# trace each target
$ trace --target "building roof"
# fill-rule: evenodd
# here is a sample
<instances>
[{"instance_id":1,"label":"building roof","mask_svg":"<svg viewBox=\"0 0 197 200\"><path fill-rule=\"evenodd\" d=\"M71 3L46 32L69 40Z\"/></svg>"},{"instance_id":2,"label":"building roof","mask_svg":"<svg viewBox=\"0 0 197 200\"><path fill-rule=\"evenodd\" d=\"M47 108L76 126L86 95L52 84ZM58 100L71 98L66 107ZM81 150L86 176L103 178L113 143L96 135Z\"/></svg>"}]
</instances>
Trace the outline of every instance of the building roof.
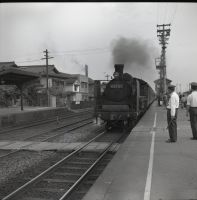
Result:
<instances>
[{"instance_id":1,"label":"building roof","mask_svg":"<svg viewBox=\"0 0 197 200\"><path fill-rule=\"evenodd\" d=\"M154 81L155 84L160 82L161 79L158 79ZM173 81L171 80L167 78L166 77L166 81L169 83Z\"/></svg>"},{"instance_id":2,"label":"building roof","mask_svg":"<svg viewBox=\"0 0 197 200\"><path fill-rule=\"evenodd\" d=\"M10 67L7 69L5 68L0 71L0 84L5 85L20 85L30 81L34 79L39 78L39 75L35 73L30 72L26 72L15 67Z\"/></svg>"},{"instance_id":3,"label":"building roof","mask_svg":"<svg viewBox=\"0 0 197 200\"><path fill-rule=\"evenodd\" d=\"M15 63L14 61L10 62L0 62L0 71L4 69L13 68L14 66L14 68L18 67Z\"/></svg>"},{"instance_id":4,"label":"building roof","mask_svg":"<svg viewBox=\"0 0 197 200\"><path fill-rule=\"evenodd\" d=\"M3 70L13 69L10 72L14 69L18 69L19 71L14 70L16 71L13 73L17 74L18 73L26 75L31 75L46 76L46 65L33 65L17 66L14 61L10 61L12 62L0 62L0 72ZM54 77L59 78L66 79L67 84L73 84L80 76L84 76L86 75L76 74L70 74L59 72L55 66L53 65L49 65L48 68L48 73L49 77ZM94 80L88 77L88 80L89 84L94 84Z\"/></svg>"},{"instance_id":5,"label":"building roof","mask_svg":"<svg viewBox=\"0 0 197 200\"><path fill-rule=\"evenodd\" d=\"M20 66L20 67L22 70L32 72L37 73L43 76L46 76L46 65L31 65L29 66ZM72 76L69 74L60 72L56 69L54 65L48 65L48 75L52 77L54 77L66 79L70 78Z\"/></svg>"},{"instance_id":6,"label":"building roof","mask_svg":"<svg viewBox=\"0 0 197 200\"><path fill-rule=\"evenodd\" d=\"M90 78L88 78L89 85L90 84L94 84L94 80Z\"/></svg>"},{"instance_id":7,"label":"building roof","mask_svg":"<svg viewBox=\"0 0 197 200\"><path fill-rule=\"evenodd\" d=\"M82 74L69 74L73 77L75 78L84 77L88 77L86 75Z\"/></svg>"}]
</instances>

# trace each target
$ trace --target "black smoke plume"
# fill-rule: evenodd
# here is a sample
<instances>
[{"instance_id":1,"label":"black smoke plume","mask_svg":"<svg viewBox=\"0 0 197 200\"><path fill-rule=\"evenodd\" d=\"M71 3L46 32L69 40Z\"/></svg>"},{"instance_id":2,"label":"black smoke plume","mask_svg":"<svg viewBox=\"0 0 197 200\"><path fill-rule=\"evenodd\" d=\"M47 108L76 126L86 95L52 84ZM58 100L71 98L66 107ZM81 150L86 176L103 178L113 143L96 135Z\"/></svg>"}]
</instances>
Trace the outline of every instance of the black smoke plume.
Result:
<instances>
[{"instance_id":1,"label":"black smoke plume","mask_svg":"<svg viewBox=\"0 0 197 200\"><path fill-rule=\"evenodd\" d=\"M130 38L119 37L121 38L115 39L113 40L111 44L112 48L113 63L116 64L125 64L125 68L147 67L145 68L150 67L151 63L152 56L154 47L147 41L134 38L128 39Z\"/></svg>"}]
</instances>

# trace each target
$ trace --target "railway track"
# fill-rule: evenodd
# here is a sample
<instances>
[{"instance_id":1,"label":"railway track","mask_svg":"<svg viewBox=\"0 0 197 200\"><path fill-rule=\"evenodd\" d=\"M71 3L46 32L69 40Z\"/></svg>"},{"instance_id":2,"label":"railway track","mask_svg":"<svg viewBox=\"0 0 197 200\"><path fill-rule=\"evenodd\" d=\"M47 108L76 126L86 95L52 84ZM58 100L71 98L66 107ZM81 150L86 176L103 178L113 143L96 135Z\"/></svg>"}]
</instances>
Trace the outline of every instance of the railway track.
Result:
<instances>
[{"instance_id":1,"label":"railway track","mask_svg":"<svg viewBox=\"0 0 197 200\"><path fill-rule=\"evenodd\" d=\"M94 112L90 111L84 111L86 112L73 113L69 113L65 115L58 115L55 117L45 120L41 120L28 123L26 125L10 127L5 128L0 130L0 134L8 133L11 132L27 128L34 127L41 125L50 123L51 122L55 122L59 123L62 120L69 119L73 117L78 117L85 114L91 114Z\"/></svg>"},{"instance_id":2,"label":"railway track","mask_svg":"<svg viewBox=\"0 0 197 200\"><path fill-rule=\"evenodd\" d=\"M90 185L95 178L95 177L99 175L99 171L102 166L107 164L105 162L110 160L106 156L110 150L113 144L122 138L122 135L110 142L105 149L101 152L84 152L83 150L89 145L101 137L106 133L104 131L97 136L86 143L78 149L72 152L38 175L30 180L20 187L6 196L2 200L14 199L17 200L34 200L38 199L43 200L56 200L71 199L73 198L77 200L76 195L80 195L84 194L84 186L82 186L82 190L78 189L85 179L84 185ZM104 157L106 157L104 164L99 164ZM95 173L92 173L93 171L98 165L100 165ZM87 179L88 175L91 178Z\"/></svg>"},{"instance_id":3,"label":"railway track","mask_svg":"<svg viewBox=\"0 0 197 200\"><path fill-rule=\"evenodd\" d=\"M87 118L80 121L74 122L72 124L66 125L56 128L52 129L54 130L44 132L40 134L40 133L36 135L28 137L23 141L36 141L41 142L52 141L53 139L58 137L64 134L68 133L72 131L80 128L90 124L92 123L92 118ZM8 151L2 150L4 151L0 153L0 158L3 158L11 155L20 151L22 149L18 149L16 150L6 150ZM32 145L32 143L29 144L23 147L23 148ZM10 142L9 145L13 143L15 142ZM98 131L100 130L99 128ZM66 127L66 131L65 129ZM57 133L54 133L55 132Z\"/></svg>"},{"instance_id":4,"label":"railway track","mask_svg":"<svg viewBox=\"0 0 197 200\"><path fill-rule=\"evenodd\" d=\"M92 115L90 114L91 115L87 114L89 115L85 115L78 117L80 116L74 116L71 118L70 116L69 120L65 121L66 122L61 121L61 123L55 124L47 124L47 126L43 127L39 127L39 130L38 128L32 129L28 128L30 129L23 128L25 129L21 129L21 131L12 131L12 130L9 132L0 134L0 140L19 140L23 141L27 140L32 136L32 137L40 135L45 134L52 132L54 132L65 128L71 124L76 123L84 119L91 118L92 118ZM32 135L31 136L27 136L30 135Z\"/></svg>"}]
</instances>

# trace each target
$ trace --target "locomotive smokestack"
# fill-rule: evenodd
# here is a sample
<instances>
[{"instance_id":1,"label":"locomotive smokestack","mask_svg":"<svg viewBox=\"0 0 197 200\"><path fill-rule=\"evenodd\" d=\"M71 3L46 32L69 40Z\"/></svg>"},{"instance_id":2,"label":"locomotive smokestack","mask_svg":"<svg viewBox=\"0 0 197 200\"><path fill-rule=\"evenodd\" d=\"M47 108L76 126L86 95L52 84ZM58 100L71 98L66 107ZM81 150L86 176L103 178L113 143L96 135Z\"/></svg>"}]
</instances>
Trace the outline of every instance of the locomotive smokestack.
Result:
<instances>
[{"instance_id":1,"label":"locomotive smokestack","mask_svg":"<svg viewBox=\"0 0 197 200\"><path fill-rule=\"evenodd\" d=\"M116 64L114 65L115 71L116 73L117 71L120 75L121 77L123 74L123 72L124 64Z\"/></svg>"}]
</instances>

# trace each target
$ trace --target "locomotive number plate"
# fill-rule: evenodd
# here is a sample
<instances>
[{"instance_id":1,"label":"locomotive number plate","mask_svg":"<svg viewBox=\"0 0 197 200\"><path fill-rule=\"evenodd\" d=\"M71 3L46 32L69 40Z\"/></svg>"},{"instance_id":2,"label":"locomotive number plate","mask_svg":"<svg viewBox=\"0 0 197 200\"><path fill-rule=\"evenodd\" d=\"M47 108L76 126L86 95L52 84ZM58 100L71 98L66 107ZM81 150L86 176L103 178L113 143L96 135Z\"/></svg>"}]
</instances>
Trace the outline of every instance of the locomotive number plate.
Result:
<instances>
[{"instance_id":1,"label":"locomotive number plate","mask_svg":"<svg viewBox=\"0 0 197 200\"><path fill-rule=\"evenodd\" d=\"M113 84L109 86L112 88L123 88L123 85L121 84Z\"/></svg>"}]
</instances>

